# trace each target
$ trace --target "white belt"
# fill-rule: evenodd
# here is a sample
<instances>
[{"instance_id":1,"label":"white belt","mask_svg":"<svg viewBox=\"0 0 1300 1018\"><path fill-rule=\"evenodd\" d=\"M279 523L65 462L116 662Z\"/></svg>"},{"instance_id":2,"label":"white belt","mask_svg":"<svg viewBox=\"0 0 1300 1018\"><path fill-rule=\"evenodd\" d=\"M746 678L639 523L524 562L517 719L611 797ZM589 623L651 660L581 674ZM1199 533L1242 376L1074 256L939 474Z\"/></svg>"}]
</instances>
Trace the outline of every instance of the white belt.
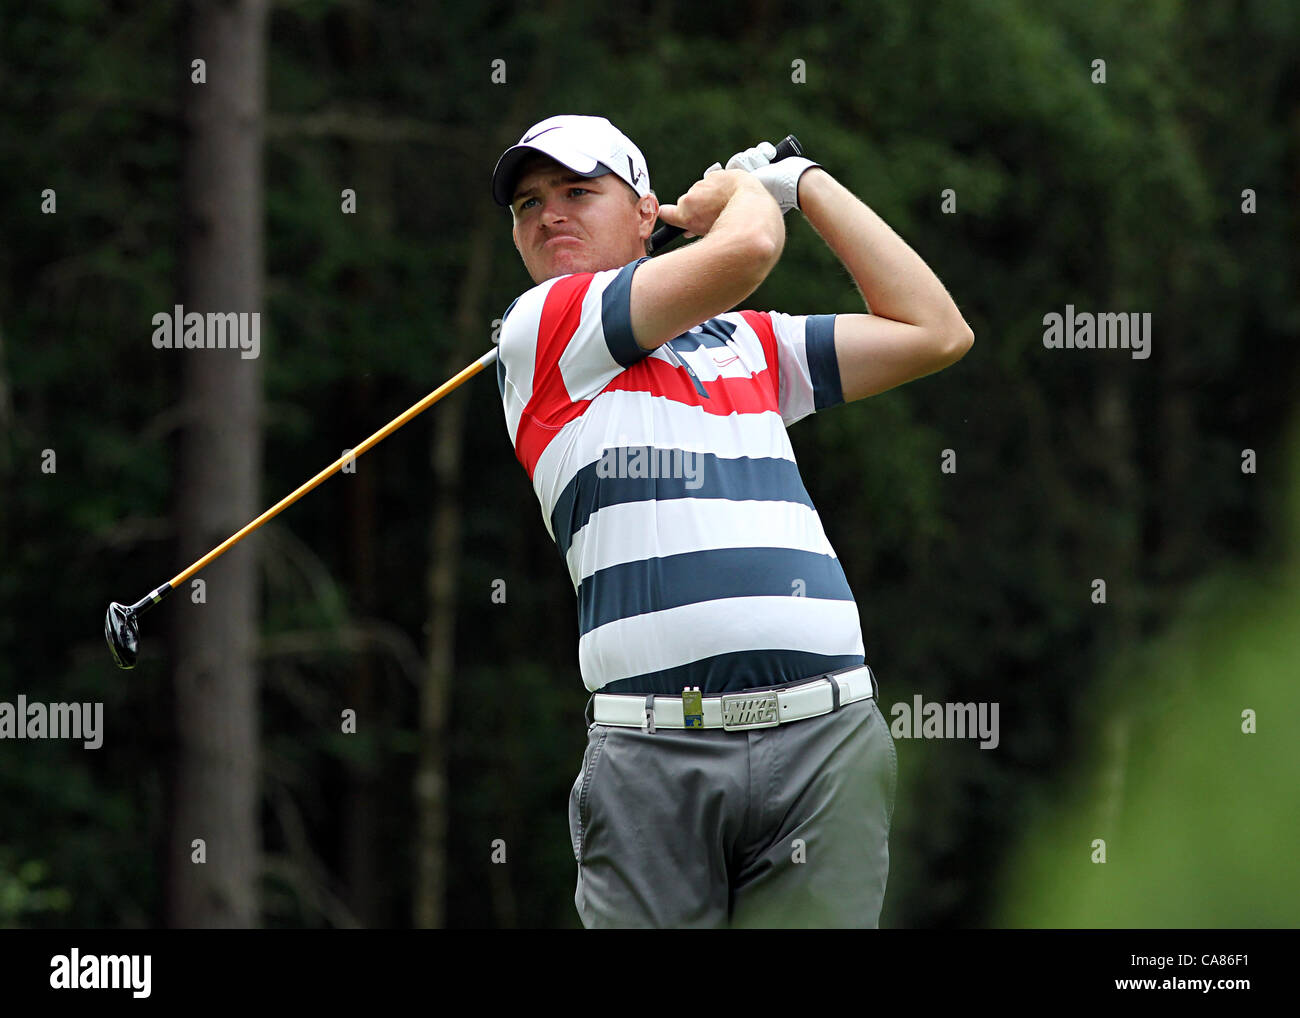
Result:
<instances>
[{"instance_id":1,"label":"white belt","mask_svg":"<svg viewBox=\"0 0 1300 1018\"><path fill-rule=\"evenodd\" d=\"M752 690L702 698L702 724L698 715L687 718L682 694L593 694L593 715L595 723L627 727L639 727L652 733L656 727L675 729L694 728L721 728L730 731L764 728L830 713L844 705L873 697L872 670L866 665L850 671L818 677L799 684L772 690Z\"/></svg>"}]
</instances>

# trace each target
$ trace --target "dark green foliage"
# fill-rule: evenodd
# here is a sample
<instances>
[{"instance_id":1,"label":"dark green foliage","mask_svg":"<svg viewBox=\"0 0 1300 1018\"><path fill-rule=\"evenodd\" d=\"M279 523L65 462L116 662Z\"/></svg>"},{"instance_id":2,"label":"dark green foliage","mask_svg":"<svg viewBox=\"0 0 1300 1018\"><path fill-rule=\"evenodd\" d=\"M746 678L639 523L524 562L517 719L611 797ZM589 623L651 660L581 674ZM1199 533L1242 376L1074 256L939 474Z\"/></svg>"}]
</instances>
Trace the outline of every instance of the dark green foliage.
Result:
<instances>
[{"instance_id":1,"label":"dark green foliage","mask_svg":"<svg viewBox=\"0 0 1300 1018\"><path fill-rule=\"evenodd\" d=\"M791 433L806 482L855 592L883 701L1000 701L1002 746L899 741L901 780L883 926L986 925L1002 914L991 875L1002 866L1100 723L1088 703L1115 662L1175 623L1184 591L1221 564L1268 561L1282 544L1283 439L1296 378L1296 17L1274 3L1118 3L756 4L739 20L731 4L363 5L318 1L273 9L267 82L264 504L271 504L488 348L493 321L529 282L487 188L495 157L530 124L557 111L606 114L644 149L659 199L673 202L709 162L790 130L930 263L975 329L974 349L950 370L798 424ZM0 696L105 702L105 747L0 742L0 925L114 926L158 924L170 736L165 606L144 620L143 661L133 673L113 669L98 629L109 600L132 601L179 571L170 525L179 370L174 354L151 348L151 315L170 309L176 293L180 149L178 89L191 86L171 4L65 2L7 6L0 20ZM377 866L366 912L375 926L410 924L417 691L424 656L434 409L357 462L372 484L364 517L345 477L331 479L257 539L263 569L266 924L301 926L348 924L343 799L356 772L368 775ZM577 926L565 805L585 740L572 589L507 437L490 376L451 397L469 402L461 498L463 534L449 756L448 925ZM798 313L863 310L851 279L805 221L790 215L785 258L748 306ZM1044 350L1042 316L1070 303L1082 310L1151 311L1154 353ZM472 237L485 218L495 226L487 296L467 334L457 319ZM371 700L356 737L339 734L339 712L362 687ZM1108 604L1089 602L1092 578L1108 580ZM40 215L43 188L58 190L58 214ZM1239 455L1255 448L1260 473L1242 475ZM340 213L343 188L357 190L357 215ZM942 450L956 450L958 473L939 473ZM506 840L509 864L490 864L495 838ZM1257 192L1258 214L1240 213L1244 188ZM1107 60L1107 84L1090 82L1093 59ZM40 472L43 449L57 451L57 474ZM506 60L507 84L491 84L493 60ZM956 191L957 215L940 212L945 188ZM805 60L807 84L791 83L792 60ZM507 603L491 602L493 580L506 581ZM355 557L361 531L373 558Z\"/></svg>"}]
</instances>

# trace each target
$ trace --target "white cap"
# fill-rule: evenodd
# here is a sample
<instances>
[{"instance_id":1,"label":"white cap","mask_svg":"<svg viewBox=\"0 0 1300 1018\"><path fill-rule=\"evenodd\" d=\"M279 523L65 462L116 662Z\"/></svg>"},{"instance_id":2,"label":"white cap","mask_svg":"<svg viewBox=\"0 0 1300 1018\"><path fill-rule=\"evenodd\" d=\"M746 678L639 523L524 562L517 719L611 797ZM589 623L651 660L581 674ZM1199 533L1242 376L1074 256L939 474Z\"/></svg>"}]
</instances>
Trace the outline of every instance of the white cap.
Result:
<instances>
[{"instance_id":1,"label":"white cap","mask_svg":"<svg viewBox=\"0 0 1300 1018\"><path fill-rule=\"evenodd\" d=\"M650 193L650 184L647 164L639 148L606 118L596 116L558 115L539 122L524 133L519 143L506 151L499 159L492 180L493 197L499 205L510 206L518 167L533 152L543 153L583 177L595 177L612 172L622 179L642 198Z\"/></svg>"}]
</instances>

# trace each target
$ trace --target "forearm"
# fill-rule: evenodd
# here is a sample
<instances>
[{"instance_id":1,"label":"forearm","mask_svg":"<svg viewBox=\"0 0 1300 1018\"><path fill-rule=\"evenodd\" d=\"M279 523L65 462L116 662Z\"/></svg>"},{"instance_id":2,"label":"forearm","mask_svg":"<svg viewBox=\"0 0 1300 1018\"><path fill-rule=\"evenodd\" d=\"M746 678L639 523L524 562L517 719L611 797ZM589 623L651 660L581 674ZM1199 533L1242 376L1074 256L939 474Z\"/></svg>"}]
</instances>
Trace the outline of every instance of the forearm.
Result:
<instances>
[{"instance_id":1,"label":"forearm","mask_svg":"<svg viewBox=\"0 0 1300 1018\"><path fill-rule=\"evenodd\" d=\"M651 351L694 326L735 306L755 291L779 259L784 242L784 224L778 206L762 185L748 175L737 171L730 178L710 173L675 205L661 206L660 213L666 222L703 235L700 240L645 262L634 274L629 292L633 334L640 348Z\"/></svg>"},{"instance_id":2,"label":"forearm","mask_svg":"<svg viewBox=\"0 0 1300 1018\"><path fill-rule=\"evenodd\" d=\"M848 269L873 314L901 322L946 331L967 328L959 310L934 272L878 215L820 167L805 171L799 181L799 203L804 216Z\"/></svg>"},{"instance_id":3,"label":"forearm","mask_svg":"<svg viewBox=\"0 0 1300 1018\"><path fill-rule=\"evenodd\" d=\"M770 251L770 259L761 272L760 281L779 259L785 240L785 230L783 218L777 205L762 185L749 174L744 174L738 178L738 185L700 243L721 249L742 246L748 251L765 248Z\"/></svg>"}]
</instances>

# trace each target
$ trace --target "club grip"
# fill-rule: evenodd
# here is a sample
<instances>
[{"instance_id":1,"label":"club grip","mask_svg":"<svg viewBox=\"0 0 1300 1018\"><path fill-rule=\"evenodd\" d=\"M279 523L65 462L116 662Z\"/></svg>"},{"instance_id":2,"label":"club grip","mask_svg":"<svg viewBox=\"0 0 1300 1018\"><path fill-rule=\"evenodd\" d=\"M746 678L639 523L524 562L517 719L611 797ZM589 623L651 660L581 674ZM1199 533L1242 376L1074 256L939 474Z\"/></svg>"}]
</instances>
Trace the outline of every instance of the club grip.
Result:
<instances>
[{"instance_id":1,"label":"club grip","mask_svg":"<svg viewBox=\"0 0 1300 1018\"><path fill-rule=\"evenodd\" d=\"M650 243L650 255L658 254L661 249L685 232L683 228L670 225L665 225L656 230L652 235ZM792 134L787 136L775 146L775 152L772 162L776 162L782 159L803 154L803 149L797 138Z\"/></svg>"}]
</instances>

